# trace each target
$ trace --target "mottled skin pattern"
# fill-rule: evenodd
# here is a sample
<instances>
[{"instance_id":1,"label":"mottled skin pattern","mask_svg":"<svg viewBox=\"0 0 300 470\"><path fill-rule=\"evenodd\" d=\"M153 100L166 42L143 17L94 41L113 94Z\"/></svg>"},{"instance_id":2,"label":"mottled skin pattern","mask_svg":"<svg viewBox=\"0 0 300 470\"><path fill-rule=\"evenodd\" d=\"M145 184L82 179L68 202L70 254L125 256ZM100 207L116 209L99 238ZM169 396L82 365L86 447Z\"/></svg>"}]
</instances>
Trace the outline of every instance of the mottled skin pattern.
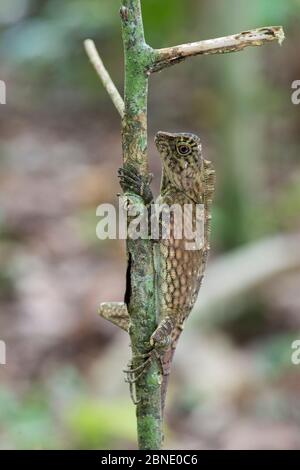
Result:
<instances>
[{"instance_id":1,"label":"mottled skin pattern","mask_svg":"<svg viewBox=\"0 0 300 470\"><path fill-rule=\"evenodd\" d=\"M209 241L212 198L215 184L215 173L210 162L203 158L200 139L196 136L188 133L174 134L159 132L156 137L156 144L162 158L163 168L162 181L160 195L156 202L170 206L177 204L182 207L188 207L191 217L184 220L185 238L176 240L176 231L174 225L174 216L171 212L170 223L170 237L166 239L161 239L159 244L158 281L159 303L159 324L157 330L152 334L151 344L162 351L163 356L170 350L174 349L179 335L183 328L185 321L193 307L199 291L205 270L209 249ZM196 204L203 204L203 243L199 249L191 249L192 230L196 228ZM170 361L168 353L163 359L164 373L167 374ZM188 220L192 221L193 226L187 226Z\"/></svg>"},{"instance_id":2,"label":"mottled skin pattern","mask_svg":"<svg viewBox=\"0 0 300 470\"><path fill-rule=\"evenodd\" d=\"M154 245L154 255L157 274L158 312L157 316L158 326L151 337L149 354L145 356L145 361L136 369L131 368L127 371L132 382L137 380L147 363L155 357L159 359L162 367L162 372L165 377L163 385L163 402L165 393L167 378L176 344L187 318L193 307L199 291L205 270L209 249L210 222L211 216L211 205L215 184L215 172L211 163L203 158L200 139L196 135L188 133L174 133L158 132L155 141L162 160L163 169L160 195L156 201L159 206L167 205L170 207L176 204L182 207L188 204L192 217L183 220L184 238L180 240L176 234L174 212L170 212L170 222L168 227L161 222L162 233L168 228L170 236L164 239L161 233L159 239ZM120 184L125 193L135 195L141 198L149 209L153 201L150 185L151 177L142 177L132 165L125 165L119 170ZM130 321L125 304L113 303L100 305L100 314L122 328L127 330ZM192 234L199 216L196 211L196 206L200 204L202 208L202 216L203 243L196 249L190 249ZM126 300L130 294L130 286L127 285Z\"/></svg>"},{"instance_id":3,"label":"mottled skin pattern","mask_svg":"<svg viewBox=\"0 0 300 470\"><path fill-rule=\"evenodd\" d=\"M99 313L100 313L102 317L108 320L127 332L128 332L129 328L129 317L127 307L124 302L112 302L110 303L104 303L100 305Z\"/></svg>"}]
</instances>

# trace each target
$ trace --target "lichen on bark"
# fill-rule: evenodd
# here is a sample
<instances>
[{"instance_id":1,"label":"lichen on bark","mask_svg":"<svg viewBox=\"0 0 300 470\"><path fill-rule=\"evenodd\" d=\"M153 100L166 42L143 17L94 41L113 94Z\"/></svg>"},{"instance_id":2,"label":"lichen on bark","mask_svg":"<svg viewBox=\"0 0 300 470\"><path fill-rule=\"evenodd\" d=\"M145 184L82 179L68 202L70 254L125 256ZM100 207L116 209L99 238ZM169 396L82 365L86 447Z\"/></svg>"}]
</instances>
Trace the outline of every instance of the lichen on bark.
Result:
<instances>
[{"instance_id":1,"label":"lichen on bark","mask_svg":"<svg viewBox=\"0 0 300 470\"><path fill-rule=\"evenodd\" d=\"M125 61L125 88L124 92L125 112L122 122L122 139L124 163L131 163L136 166L141 174L145 175L148 171L147 144L147 110L148 88L148 75L146 71L152 60L151 48L145 42L141 11L140 0L123 0L121 8L122 29ZM127 240L127 255L129 266L127 283L130 291L128 297L128 309L130 317L130 326L129 330L133 360L133 367L140 365L143 359L138 358L149 351L149 343L151 335L156 327L155 280L152 240ZM161 378L160 367L154 360L137 381L135 385L137 402L136 411L139 449L160 449L162 444Z\"/></svg>"}]
</instances>

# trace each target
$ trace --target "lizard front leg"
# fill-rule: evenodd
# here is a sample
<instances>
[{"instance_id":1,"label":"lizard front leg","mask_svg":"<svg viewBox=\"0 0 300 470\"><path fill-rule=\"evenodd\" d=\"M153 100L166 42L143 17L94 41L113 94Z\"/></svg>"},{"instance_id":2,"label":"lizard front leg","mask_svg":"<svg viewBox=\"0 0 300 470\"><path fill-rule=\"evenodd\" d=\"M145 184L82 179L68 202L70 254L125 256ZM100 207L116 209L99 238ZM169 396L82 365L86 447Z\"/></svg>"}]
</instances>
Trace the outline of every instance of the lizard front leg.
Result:
<instances>
[{"instance_id":1,"label":"lizard front leg","mask_svg":"<svg viewBox=\"0 0 300 470\"><path fill-rule=\"evenodd\" d=\"M136 167L129 163L125 163L123 167L119 168L118 172L120 184L125 194L126 193L133 194L141 197L147 207L153 200L153 197L150 185L152 178L152 174L144 176L137 171Z\"/></svg>"}]
</instances>

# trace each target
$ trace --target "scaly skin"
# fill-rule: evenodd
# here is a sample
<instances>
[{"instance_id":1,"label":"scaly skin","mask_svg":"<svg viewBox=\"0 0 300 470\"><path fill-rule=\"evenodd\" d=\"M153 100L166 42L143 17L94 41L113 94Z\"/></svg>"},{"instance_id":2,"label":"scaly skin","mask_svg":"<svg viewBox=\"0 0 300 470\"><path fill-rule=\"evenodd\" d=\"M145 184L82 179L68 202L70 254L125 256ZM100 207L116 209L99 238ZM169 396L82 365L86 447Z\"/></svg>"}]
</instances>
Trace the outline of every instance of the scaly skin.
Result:
<instances>
[{"instance_id":1,"label":"scaly skin","mask_svg":"<svg viewBox=\"0 0 300 470\"><path fill-rule=\"evenodd\" d=\"M176 205L183 209L185 205L189 204L190 224L184 219L183 223L185 230L183 239L176 238L176 230L174 213L170 212L169 237L164 239L160 236L158 243L154 242L154 246L157 270L158 318L158 326L151 338L151 349L145 361L145 365L156 356L161 362L163 374L168 375L173 353L185 322L193 307L199 291L205 270L209 249L209 241L212 197L215 185L215 173L211 163L203 158L200 139L195 135L188 133L172 133L158 132L155 141L162 160L163 167L161 189L160 194L155 203L160 206L165 205L170 207ZM150 178L141 177L135 168L130 165L126 165L119 171L120 183L125 193L141 197L146 207L150 208L153 201L150 185ZM103 304L100 310L100 314L114 323L119 325L126 330L130 321L124 307L119 311L118 304ZM196 208L201 203L203 210L203 242L201 246L191 250L191 235L197 221ZM130 369L131 378L136 372L135 381L143 371L143 363L137 370ZM161 227L166 230L166 226L162 221ZM111 305L111 315L109 312Z\"/></svg>"},{"instance_id":2,"label":"scaly skin","mask_svg":"<svg viewBox=\"0 0 300 470\"><path fill-rule=\"evenodd\" d=\"M215 173L210 162L205 160L202 156L200 139L195 135L187 133L174 134L159 132L156 137L156 144L162 158L163 168L161 191L157 203L171 206L176 204L183 208L186 204L189 209L186 214L190 216L193 226L187 226L187 222L184 218L185 230L183 239L176 239L176 228L174 224L175 216L170 216L170 237L166 239L161 239L159 245L159 269L158 282L159 304L159 324L152 336L151 343L154 348L161 350L164 373L168 374L172 357L178 338L193 307L199 291L205 270L209 249L211 206L215 183ZM187 249L191 244L191 232L196 222L196 204L203 204L203 243L200 249Z\"/></svg>"}]
</instances>

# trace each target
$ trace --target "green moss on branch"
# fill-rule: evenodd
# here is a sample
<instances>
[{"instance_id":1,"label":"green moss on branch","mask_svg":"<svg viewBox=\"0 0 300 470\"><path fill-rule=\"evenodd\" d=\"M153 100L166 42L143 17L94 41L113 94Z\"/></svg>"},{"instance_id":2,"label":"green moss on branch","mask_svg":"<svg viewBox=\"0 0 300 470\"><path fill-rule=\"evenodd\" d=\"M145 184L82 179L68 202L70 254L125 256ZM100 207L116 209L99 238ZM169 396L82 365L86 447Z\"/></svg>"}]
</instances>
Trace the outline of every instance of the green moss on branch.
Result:
<instances>
[{"instance_id":1,"label":"green moss on branch","mask_svg":"<svg viewBox=\"0 0 300 470\"><path fill-rule=\"evenodd\" d=\"M144 174L148 173L147 142L147 119L148 77L147 70L152 60L152 50L145 42L141 10L140 0L122 0L121 13L125 63L125 88L124 92L125 114L122 123L122 138L124 162L130 162L138 167L140 173ZM151 240L127 240L127 255L130 262L130 299L128 307L130 318L130 333L132 352L134 359L133 366L140 366L142 359L137 358L149 351L149 343L151 335L156 327L156 311L154 277L154 265L152 244ZM138 402L136 410L139 449L160 449L162 444L161 378L159 366L155 360L136 383L136 394Z\"/></svg>"}]
</instances>

